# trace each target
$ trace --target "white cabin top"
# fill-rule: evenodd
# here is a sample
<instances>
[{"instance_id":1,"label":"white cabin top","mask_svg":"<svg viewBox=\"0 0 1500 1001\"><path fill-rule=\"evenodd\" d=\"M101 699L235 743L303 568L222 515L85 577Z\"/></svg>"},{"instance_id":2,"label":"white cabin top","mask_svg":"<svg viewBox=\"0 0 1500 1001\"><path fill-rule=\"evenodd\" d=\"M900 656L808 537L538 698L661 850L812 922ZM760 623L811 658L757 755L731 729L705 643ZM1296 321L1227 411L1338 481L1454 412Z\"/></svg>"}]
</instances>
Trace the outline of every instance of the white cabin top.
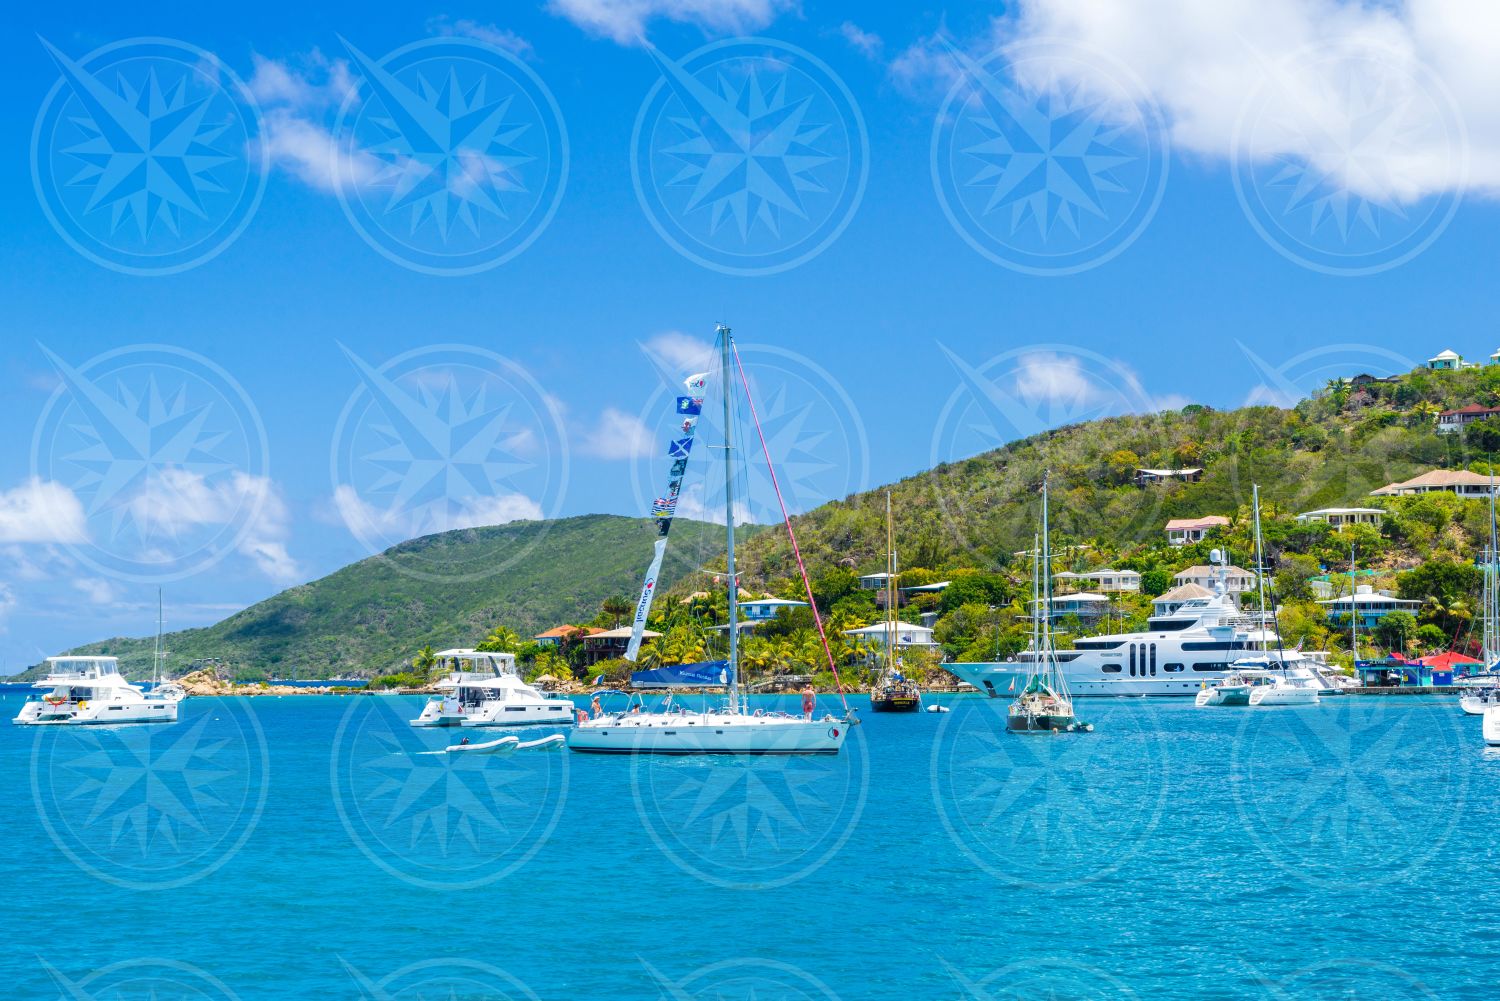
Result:
<instances>
[{"instance_id":1,"label":"white cabin top","mask_svg":"<svg viewBox=\"0 0 1500 1001\"><path fill-rule=\"evenodd\" d=\"M49 669L48 679L73 679L78 680L97 679L119 675L118 658L111 656L77 656L63 655L46 658L45 662Z\"/></svg>"}]
</instances>

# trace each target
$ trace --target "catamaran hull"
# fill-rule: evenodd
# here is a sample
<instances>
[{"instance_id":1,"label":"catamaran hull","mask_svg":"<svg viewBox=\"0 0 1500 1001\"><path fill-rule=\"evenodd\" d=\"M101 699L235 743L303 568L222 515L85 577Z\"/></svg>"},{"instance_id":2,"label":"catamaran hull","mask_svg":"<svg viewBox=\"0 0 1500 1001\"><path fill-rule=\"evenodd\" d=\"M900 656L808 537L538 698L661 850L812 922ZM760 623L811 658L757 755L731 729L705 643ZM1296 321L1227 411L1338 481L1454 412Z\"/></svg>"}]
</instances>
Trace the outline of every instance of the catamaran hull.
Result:
<instances>
[{"instance_id":1,"label":"catamaran hull","mask_svg":"<svg viewBox=\"0 0 1500 1001\"><path fill-rule=\"evenodd\" d=\"M1500 708L1493 707L1485 710L1482 721L1482 732L1485 743L1492 747L1500 747Z\"/></svg>"},{"instance_id":2,"label":"catamaran hull","mask_svg":"<svg viewBox=\"0 0 1500 1001\"><path fill-rule=\"evenodd\" d=\"M465 717L461 722L462 727L478 727L483 728L546 725L569 725L574 722L576 708L571 701L558 701L540 705L530 705L519 707L498 705L493 708L481 707Z\"/></svg>"},{"instance_id":3,"label":"catamaran hull","mask_svg":"<svg viewBox=\"0 0 1500 1001\"><path fill-rule=\"evenodd\" d=\"M568 734L568 745L571 750L583 753L685 755L714 754L763 755L834 755L839 754L849 726L844 720L789 721L772 717L751 717L742 723L711 719L704 722L666 721L647 717L618 717L579 724Z\"/></svg>"},{"instance_id":4,"label":"catamaran hull","mask_svg":"<svg viewBox=\"0 0 1500 1001\"><path fill-rule=\"evenodd\" d=\"M176 722L178 717L176 702L138 706L134 705L89 707L83 710L64 713L45 709L35 709L42 703L32 702L26 705L12 721L13 725L114 725Z\"/></svg>"},{"instance_id":5,"label":"catamaran hull","mask_svg":"<svg viewBox=\"0 0 1500 1001\"><path fill-rule=\"evenodd\" d=\"M1273 685L1260 687L1251 693L1249 702L1250 706L1284 706L1315 705L1319 703L1318 689L1288 688Z\"/></svg>"}]
</instances>

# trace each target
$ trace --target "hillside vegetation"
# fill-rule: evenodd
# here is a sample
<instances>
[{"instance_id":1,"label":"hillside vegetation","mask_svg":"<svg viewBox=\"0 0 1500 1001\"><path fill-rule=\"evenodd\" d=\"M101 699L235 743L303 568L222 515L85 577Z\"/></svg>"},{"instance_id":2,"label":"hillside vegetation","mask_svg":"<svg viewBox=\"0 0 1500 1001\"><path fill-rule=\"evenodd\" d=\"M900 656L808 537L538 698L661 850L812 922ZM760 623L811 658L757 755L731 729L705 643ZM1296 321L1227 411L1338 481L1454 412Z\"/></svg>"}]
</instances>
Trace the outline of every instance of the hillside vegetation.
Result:
<instances>
[{"instance_id":1,"label":"hillside vegetation","mask_svg":"<svg viewBox=\"0 0 1500 1001\"><path fill-rule=\"evenodd\" d=\"M295 670L303 678L380 673L402 667L423 647L473 646L500 624L529 636L558 623L592 619L609 596L636 593L655 538L655 526L646 520L609 516L587 516L548 522L518 522L503 526L449 532L414 540L258 603L210 627L172 632L165 637L172 670L180 672L192 661L216 657L237 677L288 676ZM663 580L670 583L687 570L703 548L722 553L719 527L679 519L674 527L675 554L664 569ZM132 677L149 673L154 639L110 639L73 652L117 655Z\"/></svg>"}]
</instances>

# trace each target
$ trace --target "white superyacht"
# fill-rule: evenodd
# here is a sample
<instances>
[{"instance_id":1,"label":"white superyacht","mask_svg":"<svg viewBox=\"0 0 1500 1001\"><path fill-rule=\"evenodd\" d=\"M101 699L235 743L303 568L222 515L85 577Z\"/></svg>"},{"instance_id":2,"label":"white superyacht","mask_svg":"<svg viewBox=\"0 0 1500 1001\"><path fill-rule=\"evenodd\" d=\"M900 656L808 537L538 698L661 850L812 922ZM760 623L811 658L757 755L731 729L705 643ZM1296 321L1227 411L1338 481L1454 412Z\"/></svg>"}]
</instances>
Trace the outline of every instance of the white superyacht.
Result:
<instances>
[{"instance_id":1,"label":"white superyacht","mask_svg":"<svg viewBox=\"0 0 1500 1001\"><path fill-rule=\"evenodd\" d=\"M1052 651L1073 697L1170 696L1195 698L1205 686L1228 679L1250 658L1276 651L1277 638L1262 616L1243 613L1228 593L1225 580L1226 555L1215 549L1211 558L1216 571L1213 592L1209 597L1189 599L1171 613L1150 617L1144 631L1076 638L1072 649ZM1033 652L1027 651L1008 661L944 664L946 669L994 699L1014 697L1024 686ZM1283 651L1275 668L1323 691L1334 687L1299 651Z\"/></svg>"}]
</instances>

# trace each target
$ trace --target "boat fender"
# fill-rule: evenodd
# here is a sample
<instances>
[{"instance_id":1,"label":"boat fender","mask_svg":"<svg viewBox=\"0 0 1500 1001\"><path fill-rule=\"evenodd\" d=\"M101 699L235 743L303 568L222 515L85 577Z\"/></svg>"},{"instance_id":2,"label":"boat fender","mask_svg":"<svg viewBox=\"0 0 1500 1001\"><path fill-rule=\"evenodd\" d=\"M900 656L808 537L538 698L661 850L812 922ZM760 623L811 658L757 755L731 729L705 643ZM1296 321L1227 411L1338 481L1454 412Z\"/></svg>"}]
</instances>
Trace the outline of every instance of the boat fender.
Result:
<instances>
[{"instance_id":1,"label":"boat fender","mask_svg":"<svg viewBox=\"0 0 1500 1001\"><path fill-rule=\"evenodd\" d=\"M581 724L589 718L587 712L581 709L576 709L576 721Z\"/></svg>"},{"instance_id":2,"label":"boat fender","mask_svg":"<svg viewBox=\"0 0 1500 1001\"><path fill-rule=\"evenodd\" d=\"M839 735L839 730L835 727L829 728L829 736L832 738L837 738Z\"/></svg>"},{"instance_id":3,"label":"boat fender","mask_svg":"<svg viewBox=\"0 0 1500 1001\"><path fill-rule=\"evenodd\" d=\"M81 711L87 709L88 704L86 700L80 700L78 704L78 709Z\"/></svg>"}]
</instances>

